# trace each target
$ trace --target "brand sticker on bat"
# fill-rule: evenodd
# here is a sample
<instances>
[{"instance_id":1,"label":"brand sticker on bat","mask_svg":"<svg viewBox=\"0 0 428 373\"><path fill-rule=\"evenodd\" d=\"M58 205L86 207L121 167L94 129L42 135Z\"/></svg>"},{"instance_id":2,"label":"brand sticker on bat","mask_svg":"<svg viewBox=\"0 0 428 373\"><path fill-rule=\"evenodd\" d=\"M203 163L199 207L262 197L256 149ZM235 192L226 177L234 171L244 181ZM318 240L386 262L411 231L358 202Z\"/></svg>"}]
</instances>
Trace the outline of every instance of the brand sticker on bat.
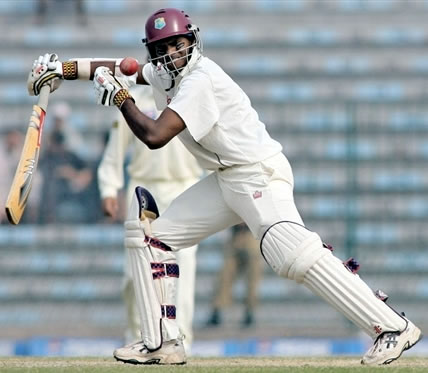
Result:
<instances>
[{"instance_id":1,"label":"brand sticker on bat","mask_svg":"<svg viewBox=\"0 0 428 373\"><path fill-rule=\"evenodd\" d=\"M21 205L25 204L28 198L31 189L33 174L34 169L36 168L39 150L37 148L36 151L34 158L27 159L27 163L25 166L24 172L22 172L26 175L23 183L20 189L19 200L19 205Z\"/></svg>"}]
</instances>

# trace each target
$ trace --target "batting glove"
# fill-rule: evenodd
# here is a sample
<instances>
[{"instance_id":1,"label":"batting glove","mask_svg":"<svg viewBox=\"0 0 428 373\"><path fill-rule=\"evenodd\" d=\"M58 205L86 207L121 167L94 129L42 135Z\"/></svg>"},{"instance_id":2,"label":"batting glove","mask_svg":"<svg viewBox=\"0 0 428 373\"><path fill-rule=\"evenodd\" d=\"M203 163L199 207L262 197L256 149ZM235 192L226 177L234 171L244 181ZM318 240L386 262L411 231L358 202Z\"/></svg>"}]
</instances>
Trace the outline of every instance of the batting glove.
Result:
<instances>
[{"instance_id":1,"label":"batting glove","mask_svg":"<svg viewBox=\"0 0 428 373\"><path fill-rule=\"evenodd\" d=\"M119 79L115 77L110 69L104 66L100 66L95 70L93 82L98 104L106 106L116 106L120 109L124 101L129 98L136 102L133 98L129 93L125 86Z\"/></svg>"},{"instance_id":2,"label":"batting glove","mask_svg":"<svg viewBox=\"0 0 428 373\"><path fill-rule=\"evenodd\" d=\"M46 85L50 87L50 92L54 91L59 87L62 82L63 78L63 72L62 63L58 60L58 56L55 54L48 54L48 53L43 56L39 56L39 58L34 61L32 68L27 80L27 85L28 91L31 96L39 95L42 86Z\"/></svg>"}]
</instances>

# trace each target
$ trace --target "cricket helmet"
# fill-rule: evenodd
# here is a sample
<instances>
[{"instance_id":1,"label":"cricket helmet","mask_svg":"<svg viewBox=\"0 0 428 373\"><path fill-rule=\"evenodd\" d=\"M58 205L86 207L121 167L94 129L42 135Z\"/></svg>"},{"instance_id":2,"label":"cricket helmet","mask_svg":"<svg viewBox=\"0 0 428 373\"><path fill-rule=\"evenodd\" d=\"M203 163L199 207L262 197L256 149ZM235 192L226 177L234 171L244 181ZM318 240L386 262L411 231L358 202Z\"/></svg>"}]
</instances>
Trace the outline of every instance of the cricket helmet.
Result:
<instances>
[{"instance_id":1,"label":"cricket helmet","mask_svg":"<svg viewBox=\"0 0 428 373\"><path fill-rule=\"evenodd\" d=\"M161 56L157 55L155 47L156 43L161 40L176 36L184 36L188 38L192 41L192 45L188 49L187 56L188 64L192 62L195 63L200 57L202 50L202 43L199 36L199 28L194 24L192 22L190 18L184 11L173 8L164 8L158 10L149 17L145 25L145 29L146 37L142 40L146 47L148 52L150 62L156 66L162 65L166 70L165 55Z\"/></svg>"},{"instance_id":2,"label":"cricket helmet","mask_svg":"<svg viewBox=\"0 0 428 373\"><path fill-rule=\"evenodd\" d=\"M146 38L142 41L147 45L160 40L179 35L192 35L197 27L193 25L189 16L184 11L173 8L164 8L157 11L149 17L146 23L145 28Z\"/></svg>"}]
</instances>

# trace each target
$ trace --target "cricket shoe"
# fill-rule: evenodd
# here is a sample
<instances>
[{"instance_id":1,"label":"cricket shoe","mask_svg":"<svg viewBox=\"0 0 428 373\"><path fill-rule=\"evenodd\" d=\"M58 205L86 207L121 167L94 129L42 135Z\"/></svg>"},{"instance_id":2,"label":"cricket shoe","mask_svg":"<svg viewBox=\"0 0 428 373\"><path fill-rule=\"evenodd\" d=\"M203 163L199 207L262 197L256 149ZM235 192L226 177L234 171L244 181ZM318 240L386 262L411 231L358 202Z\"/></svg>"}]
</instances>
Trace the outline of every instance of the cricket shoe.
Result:
<instances>
[{"instance_id":1,"label":"cricket shoe","mask_svg":"<svg viewBox=\"0 0 428 373\"><path fill-rule=\"evenodd\" d=\"M119 361L130 364L142 364L179 365L186 364L186 357L182 339L177 339L164 342L160 348L153 352L149 351L142 341L131 344L121 348L116 349L113 354L114 358Z\"/></svg>"},{"instance_id":2,"label":"cricket shoe","mask_svg":"<svg viewBox=\"0 0 428 373\"><path fill-rule=\"evenodd\" d=\"M401 332L385 332L376 339L373 346L369 349L363 357L361 363L367 365L378 365L389 364L400 357L402 353L415 345L422 337L421 330L412 323L412 322L405 318L407 324L405 330Z\"/></svg>"}]
</instances>

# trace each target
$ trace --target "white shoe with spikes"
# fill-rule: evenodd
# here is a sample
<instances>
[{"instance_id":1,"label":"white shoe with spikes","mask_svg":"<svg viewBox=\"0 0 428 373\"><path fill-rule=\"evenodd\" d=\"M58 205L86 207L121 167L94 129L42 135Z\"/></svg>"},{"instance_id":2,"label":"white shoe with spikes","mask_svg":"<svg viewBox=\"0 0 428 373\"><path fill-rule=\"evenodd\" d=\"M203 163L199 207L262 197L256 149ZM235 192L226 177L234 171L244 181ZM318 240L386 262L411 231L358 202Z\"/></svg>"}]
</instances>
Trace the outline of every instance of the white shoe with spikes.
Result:
<instances>
[{"instance_id":1,"label":"white shoe with spikes","mask_svg":"<svg viewBox=\"0 0 428 373\"><path fill-rule=\"evenodd\" d=\"M423 337L420 329L407 319L405 319L407 323L405 330L401 332L386 332L381 335L375 340L374 344L363 357L361 363L367 365L380 365L389 364L400 357L402 353L412 347Z\"/></svg>"},{"instance_id":2,"label":"white shoe with spikes","mask_svg":"<svg viewBox=\"0 0 428 373\"><path fill-rule=\"evenodd\" d=\"M163 342L162 347L155 351L149 351L145 345L140 341L115 350L113 355L116 360L131 364L146 364L175 365L186 364L186 357L182 339L179 339Z\"/></svg>"}]
</instances>

